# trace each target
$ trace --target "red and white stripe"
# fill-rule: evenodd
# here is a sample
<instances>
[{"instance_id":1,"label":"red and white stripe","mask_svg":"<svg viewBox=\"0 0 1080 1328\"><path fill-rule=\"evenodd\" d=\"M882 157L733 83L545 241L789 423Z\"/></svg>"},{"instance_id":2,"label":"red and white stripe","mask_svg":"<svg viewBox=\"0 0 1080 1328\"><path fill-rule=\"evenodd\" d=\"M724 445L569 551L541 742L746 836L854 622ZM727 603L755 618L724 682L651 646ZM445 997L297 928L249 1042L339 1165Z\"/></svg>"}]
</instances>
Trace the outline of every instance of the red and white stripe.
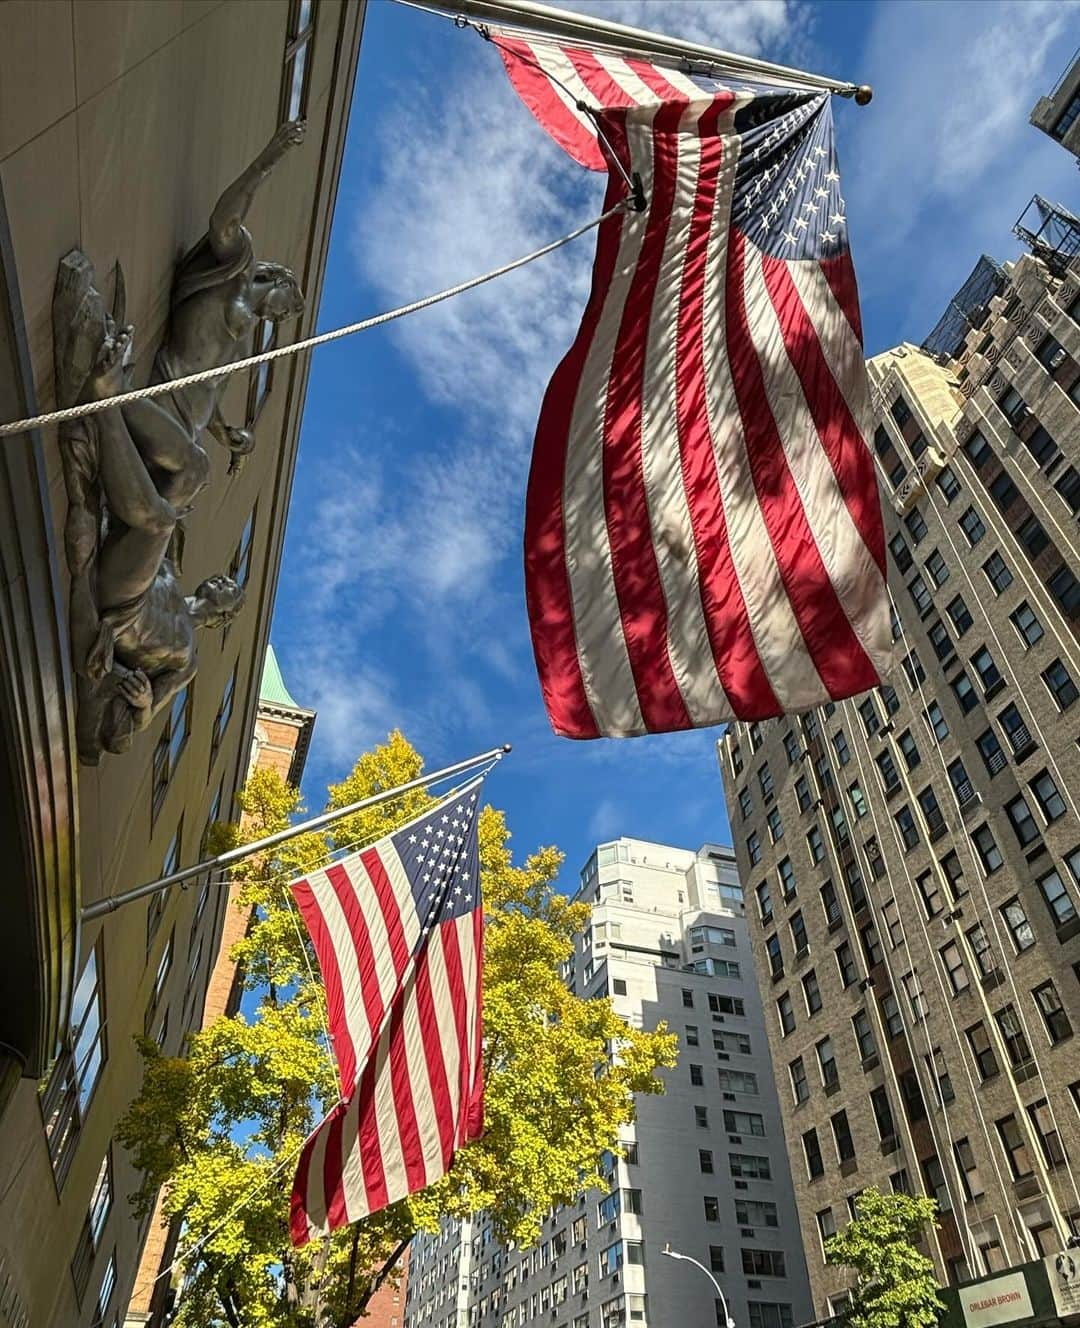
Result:
<instances>
[{"instance_id":1,"label":"red and white stripe","mask_svg":"<svg viewBox=\"0 0 1080 1328\"><path fill-rule=\"evenodd\" d=\"M614 215L600 227L591 294L578 336L549 383L538 425L527 497L525 545L526 594L542 691L555 731L570 737L627 736L800 711L874 687L891 662L883 525L868 437L870 417L854 275L848 254L811 263L770 258L730 225L731 197L740 143L732 119L745 93L708 94L674 72L639 61L499 37L510 77L539 121L578 161L597 169L604 163L590 118L572 104L579 98L600 106L604 135L625 170L641 174L647 211ZM612 168L605 210L626 193L621 171Z\"/></svg>"},{"instance_id":2,"label":"red and white stripe","mask_svg":"<svg viewBox=\"0 0 1080 1328\"><path fill-rule=\"evenodd\" d=\"M333 1109L308 1138L300 1156L292 1193L290 1235L295 1246L355 1221L435 1182L449 1171L455 1151L483 1133L482 1015L481 1006L483 916L480 908L437 925L387 1008L385 1023L349 1097Z\"/></svg>"}]
</instances>

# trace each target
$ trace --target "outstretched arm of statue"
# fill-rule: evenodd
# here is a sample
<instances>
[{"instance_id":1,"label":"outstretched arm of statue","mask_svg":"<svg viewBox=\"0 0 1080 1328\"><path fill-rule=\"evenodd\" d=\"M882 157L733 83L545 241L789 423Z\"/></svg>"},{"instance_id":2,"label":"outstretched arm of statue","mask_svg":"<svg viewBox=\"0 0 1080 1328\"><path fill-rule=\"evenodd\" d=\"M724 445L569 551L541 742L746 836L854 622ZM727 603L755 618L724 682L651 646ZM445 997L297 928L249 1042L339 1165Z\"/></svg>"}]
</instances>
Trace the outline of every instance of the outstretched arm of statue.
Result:
<instances>
[{"instance_id":1,"label":"outstretched arm of statue","mask_svg":"<svg viewBox=\"0 0 1080 1328\"><path fill-rule=\"evenodd\" d=\"M209 431L216 440L228 449L230 454L229 474L240 470L243 458L253 451L255 444L255 437L251 430L229 425L222 414L219 403L215 402L212 414L207 426Z\"/></svg>"},{"instance_id":2,"label":"outstretched arm of statue","mask_svg":"<svg viewBox=\"0 0 1080 1328\"><path fill-rule=\"evenodd\" d=\"M241 233L242 223L258 189L288 150L303 141L306 128L305 120L297 120L281 125L267 145L251 165L223 192L210 218L209 231L210 243L216 257L221 261L226 261L236 255L242 242Z\"/></svg>"}]
</instances>

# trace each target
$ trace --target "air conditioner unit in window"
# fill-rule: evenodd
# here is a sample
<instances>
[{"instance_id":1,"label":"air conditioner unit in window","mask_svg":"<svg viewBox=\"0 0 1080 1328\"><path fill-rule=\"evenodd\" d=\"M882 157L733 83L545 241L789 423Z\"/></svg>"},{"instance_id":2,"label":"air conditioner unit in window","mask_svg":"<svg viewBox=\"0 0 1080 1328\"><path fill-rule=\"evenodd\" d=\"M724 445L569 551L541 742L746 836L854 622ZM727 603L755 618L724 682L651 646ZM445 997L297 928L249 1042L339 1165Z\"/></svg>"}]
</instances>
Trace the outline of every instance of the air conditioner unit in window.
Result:
<instances>
[{"instance_id":1,"label":"air conditioner unit in window","mask_svg":"<svg viewBox=\"0 0 1080 1328\"><path fill-rule=\"evenodd\" d=\"M734 1093L728 1092L724 1092L722 1095L723 1100L735 1102L736 1101L736 1097Z\"/></svg>"},{"instance_id":2,"label":"air conditioner unit in window","mask_svg":"<svg viewBox=\"0 0 1080 1328\"><path fill-rule=\"evenodd\" d=\"M1067 352L1063 347L1057 350L1050 358L1048 367L1051 371L1057 368L1064 362Z\"/></svg>"}]
</instances>

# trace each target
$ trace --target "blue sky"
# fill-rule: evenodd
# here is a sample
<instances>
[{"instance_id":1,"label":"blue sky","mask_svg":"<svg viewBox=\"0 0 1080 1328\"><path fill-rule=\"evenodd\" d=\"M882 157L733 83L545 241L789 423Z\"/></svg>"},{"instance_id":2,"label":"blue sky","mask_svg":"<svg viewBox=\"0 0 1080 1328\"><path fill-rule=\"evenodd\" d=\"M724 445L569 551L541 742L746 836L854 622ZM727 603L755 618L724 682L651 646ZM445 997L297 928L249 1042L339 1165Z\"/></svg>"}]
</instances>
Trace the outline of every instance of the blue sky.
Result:
<instances>
[{"instance_id":1,"label":"blue sky","mask_svg":"<svg viewBox=\"0 0 1080 1328\"><path fill-rule=\"evenodd\" d=\"M520 550L524 493L533 428L547 377L573 337L585 298L594 242L590 236L513 275L433 309L315 352L272 637L291 691L319 712L304 788L309 807L321 807L327 781L343 776L357 754L397 725L438 766L509 740L515 749L489 782L489 798L506 809L519 854L543 842L566 850L568 887L596 841L628 834L690 847L729 836L711 731L581 744L551 735L536 683L523 599ZM576 8L875 86L875 100L864 110L838 98L836 117L841 169L870 354L904 339L921 341L982 251L1004 260L1018 252L1010 228L1035 190L1076 208L1078 175L1073 158L1026 123L1033 102L1054 84L1080 42L1080 6L1053 0L809 4L796 0L583 0ZM599 213L602 181L565 158L516 100L493 49L439 17L370 0L319 324L329 328L425 295L529 251Z\"/></svg>"}]
</instances>

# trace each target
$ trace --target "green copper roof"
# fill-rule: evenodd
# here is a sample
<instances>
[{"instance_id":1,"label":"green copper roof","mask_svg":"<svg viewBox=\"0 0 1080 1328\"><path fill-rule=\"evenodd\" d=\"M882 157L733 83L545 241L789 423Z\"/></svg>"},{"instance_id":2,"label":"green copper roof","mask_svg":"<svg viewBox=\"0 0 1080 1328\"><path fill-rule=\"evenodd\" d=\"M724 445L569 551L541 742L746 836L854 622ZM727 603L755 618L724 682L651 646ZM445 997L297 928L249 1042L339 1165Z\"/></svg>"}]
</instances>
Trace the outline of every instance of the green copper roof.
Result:
<instances>
[{"instance_id":1,"label":"green copper roof","mask_svg":"<svg viewBox=\"0 0 1080 1328\"><path fill-rule=\"evenodd\" d=\"M259 695L260 700L276 705L299 709L298 704L290 694L285 684L272 644L268 642Z\"/></svg>"}]
</instances>

